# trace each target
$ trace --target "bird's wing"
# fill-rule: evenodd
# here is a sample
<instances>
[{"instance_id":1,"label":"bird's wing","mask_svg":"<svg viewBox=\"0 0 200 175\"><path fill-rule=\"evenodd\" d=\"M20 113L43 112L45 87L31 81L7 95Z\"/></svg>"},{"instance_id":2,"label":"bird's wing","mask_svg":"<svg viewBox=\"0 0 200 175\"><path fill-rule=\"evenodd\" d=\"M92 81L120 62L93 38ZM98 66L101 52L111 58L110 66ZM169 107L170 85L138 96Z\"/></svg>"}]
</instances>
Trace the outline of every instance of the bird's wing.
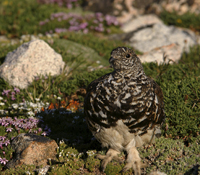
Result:
<instances>
[{"instance_id":1,"label":"bird's wing","mask_svg":"<svg viewBox=\"0 0 200 175\"><path fill-rule=\"evenodd\" d=\"M137 133L140 131L140 135L142 135L146 133L148 129L152 129L156 126L161 126L161 125L164 121L165 117L164 110L164 106L162 90L161 89L155 81L149 78L147 82L145 84L141 84L141 91L142 92L138 91L139 92L136 96L132 97L129 98L131 99L127 99L127 105L122 106L121 110L125 110L124 112L128 114L129 113L131 114L130 115L129 119L124 120L124 124L126 124L130 130L130 132Z\"/></svg>"},{"instance_id":2,"label":"bird's wing","mask_svg":"<svg viewBox=\"0 0 200 175\"><path fill-rule=\"evenodd\" d=\"M163 107L163 99L162 92L160 88L154 81L150 79L145 83L139 82L126 85L116 81L110 82L109 78L112 74L106 74L106 75L92 82L89 86L87 90L87 94L84 103L84 107L87 121L90 129L93 130L98 130L98 128L102 126L108 128L112 126L115 126L117 121L121 119L131 132L135 133L139 131L143 131L145 133L147 129L151 128L158 124L162 122L164 116Z\"/></svg>"},{"instance_id":3,"label":"bird's wing","mask_svg":"<svg viewBox=\"0 0 200 175\"><path fill-rule=\"evenodd\" d=\"M112 117L115 112L114 111L115 107L113 106L112 108L112 102L107 98L105 98L109 96L106 96L106 89L107 89L105 81L107 82L112 73L109 73L97 79L90 83L87 89L87 93L85 98L84 101L84 111L89 128L93 131L97 131L101 126L108 128L115 123L117 119L113 120L111 120Z\"/></svg>"}]
</instances>

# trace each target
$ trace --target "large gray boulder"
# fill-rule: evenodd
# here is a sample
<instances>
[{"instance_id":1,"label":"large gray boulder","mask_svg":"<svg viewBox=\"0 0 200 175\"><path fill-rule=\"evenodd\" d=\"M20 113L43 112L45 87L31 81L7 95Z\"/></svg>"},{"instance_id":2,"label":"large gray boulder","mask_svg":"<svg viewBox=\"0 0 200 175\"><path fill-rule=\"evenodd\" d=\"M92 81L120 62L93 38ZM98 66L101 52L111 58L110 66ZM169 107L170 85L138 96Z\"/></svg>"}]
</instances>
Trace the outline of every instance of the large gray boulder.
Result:
<instances>
[{"instance_id":1,"label":"large gray boulder","mask_svg":"<svg viewBox=\"0 0 200 175\"><path fill-rule=\"evenodd\" d=\"M16 86L22 89L23 89L27 88L30 83L32 83L33 80L36 76L41 75L47 75L51 74L52 76L57 75L59 75L63 70L65 63L62 59L62 56L54 51L47 43L42 40L37 39L23 44L15 50L13 52L9 52L6 57L4 62L0 67L0 77L1 77L7 81L10 85Z\"/></svg>"},{"instance_id":2,"label":"large gray boulder","mask_svg":"<svg viewBox=\"0 0 200 175\"><path fill-rule=\"evenodd\" d=\"M195 45L200 44L200 36L196 34L192 31L188 29L165 25L159 18L154 15L143 15L133 19L129 21L122 26L123 34L117 34L109 36L111 39L122 40L137 50L138 50L144 53L140 57L143 62L156 62L161 65L164 61L165 56L165 62L170 62L171 63L178 62L184 52L189 52L190 48Z\"/></svg>"},{"instance_id":3,"label":"large gray boulder","mask_svg":"<svg viewBox=\"0 0 200 175\"><path fill-rule=\"evenodd\" d=\"M175 43L180 45L182 49L182 51L189 51L189 48L194 45L198 44L198 38L195 34L195 33L188 29L184 29L178 28L174 26L167 26L161 23L157 23L153 25L145 28L143 28L132 33L132 35L130 38L130 45L142 52L146 52L150 51L155 48L164 46L169 45Z\"/></svg>"}]
</instances>

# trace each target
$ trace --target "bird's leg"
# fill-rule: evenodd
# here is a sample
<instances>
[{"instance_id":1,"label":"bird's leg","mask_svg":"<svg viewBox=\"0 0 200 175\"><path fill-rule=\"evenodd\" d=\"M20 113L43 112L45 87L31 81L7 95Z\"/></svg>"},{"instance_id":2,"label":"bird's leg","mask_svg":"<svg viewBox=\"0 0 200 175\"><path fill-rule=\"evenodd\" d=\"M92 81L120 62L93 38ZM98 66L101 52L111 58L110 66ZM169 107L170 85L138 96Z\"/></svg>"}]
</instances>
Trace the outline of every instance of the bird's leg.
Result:
<instances>
[{"instance_id":1,"label":"bird's leg","mask_svg":"<svg viewBox=\"0 0 200 175\"><path fill-rule=\"evenodd\" d=\"M126 150L127 152L127 163L123 169L122 172L124 172L130 169L131 168L133 168L134 172L135 175L140 175L141 173L141 169L143 166L142 162L141 164L141 159L139 155L139 153L136 148L135 146L128 145Z\"/></svg>"},{"instance_id":2,"label":"bird's leg","mask_svg":"<svg viewBox=\"0 0 200 175\"><path fill-rule=\"evenodd\" d=\"M106 155L102 155L98 154L97 157L98 158L102 160L101 167L101 171L105 172L103 171L105 170L107 165L112 159L119 160L120 160L117 155L121 153L115 150L110 148L107 152Z\"/></svg>"}]
</instances>

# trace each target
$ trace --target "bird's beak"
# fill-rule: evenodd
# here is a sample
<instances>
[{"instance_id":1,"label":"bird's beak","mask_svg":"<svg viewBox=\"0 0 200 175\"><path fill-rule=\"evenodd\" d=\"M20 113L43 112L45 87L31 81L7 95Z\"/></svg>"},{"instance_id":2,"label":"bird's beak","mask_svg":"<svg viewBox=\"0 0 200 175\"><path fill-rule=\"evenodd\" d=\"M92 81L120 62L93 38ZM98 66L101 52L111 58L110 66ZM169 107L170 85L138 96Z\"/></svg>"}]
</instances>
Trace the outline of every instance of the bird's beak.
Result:
<instances>
[{"instance_id":1,"label":"bird's beak","mask_svg":"<svg viewBox=\"0 0 200 175\"><path fill-rule=\"evenodd\" d=\"M115 59L116 58L110 57L109 61L110 65Z\"/></svg>"}]
</instances>

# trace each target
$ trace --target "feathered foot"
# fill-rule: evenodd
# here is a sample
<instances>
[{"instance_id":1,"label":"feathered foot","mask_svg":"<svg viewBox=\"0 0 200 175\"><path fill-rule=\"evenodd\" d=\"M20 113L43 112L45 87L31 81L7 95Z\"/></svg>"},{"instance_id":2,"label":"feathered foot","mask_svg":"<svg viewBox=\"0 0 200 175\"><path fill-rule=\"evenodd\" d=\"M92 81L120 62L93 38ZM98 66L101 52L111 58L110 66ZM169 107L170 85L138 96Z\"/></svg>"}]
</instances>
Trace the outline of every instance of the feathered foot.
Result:
<instances>
[{"instance_id":1,"label":"feathered foot","mask_svg":"<svg viewBox=\"0 0 200 175\"><path fill-rule=\"evenodd\" d=\"M109 149L106 154L107 155L102 155L98 154L96 157L102 160L101 166L100 168L102 172L104 172L108 163L113 159L118 161L122 161L121 160L117 155L121 153L117 151L112 149Z\"/></svg>"},{"instance_id":2,"label":"feathered foot","mask_svg":"<svg viewBox=\"0 0 200 175\"><path fill-rule=\"evenodd\" d=\"M132 168L133 168L134 172L135 175L141 175L141 168L147 167L146 166L146 164L143 164L141 161L141 157L140 159L139 153L136 148L137 147L132 147L126 150L128 155L127 156L127 163L121 172L124 172Z\"/></svg>"}]
</instances>

